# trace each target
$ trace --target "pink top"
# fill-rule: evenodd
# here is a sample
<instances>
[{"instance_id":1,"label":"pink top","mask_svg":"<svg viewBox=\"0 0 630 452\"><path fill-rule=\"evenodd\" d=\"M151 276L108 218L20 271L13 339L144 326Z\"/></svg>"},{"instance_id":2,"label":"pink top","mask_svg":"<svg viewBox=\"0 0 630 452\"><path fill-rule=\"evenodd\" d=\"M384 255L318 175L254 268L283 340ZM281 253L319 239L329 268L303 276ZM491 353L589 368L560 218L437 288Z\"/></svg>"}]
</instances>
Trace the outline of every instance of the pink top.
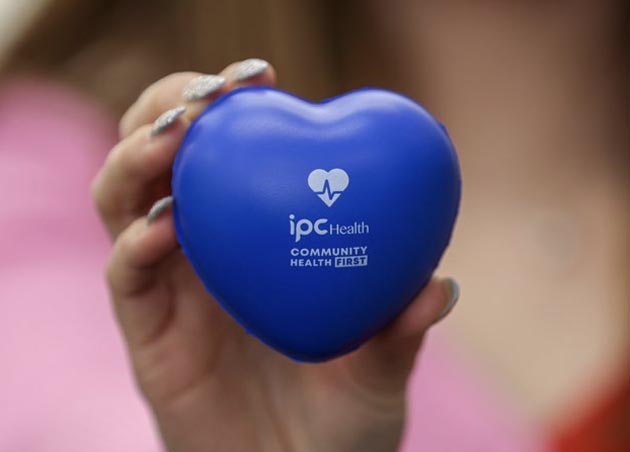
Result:
<instances>
[{"instance_id":1,"label":"pink top","mask_svg":"<svg viewBox=\"0 0 630 452\"><path fill-rule=\"evenodd\" d=\"M115 139L115 120L70 89L38 80L9 81L0 87L0 191L3 195L0 211L0 358L0 451L39 452L156 452L161 450L149 414L133 384L121 337L114 321L103 279L103 267L110 245L94 211L89 194L89 183ZM472 373L460 364L438 333L429 342L412 382L410 415L403 451L512 452L533 452L543 450L535 434L520 423Z\"/></svg>"}]
</instances>

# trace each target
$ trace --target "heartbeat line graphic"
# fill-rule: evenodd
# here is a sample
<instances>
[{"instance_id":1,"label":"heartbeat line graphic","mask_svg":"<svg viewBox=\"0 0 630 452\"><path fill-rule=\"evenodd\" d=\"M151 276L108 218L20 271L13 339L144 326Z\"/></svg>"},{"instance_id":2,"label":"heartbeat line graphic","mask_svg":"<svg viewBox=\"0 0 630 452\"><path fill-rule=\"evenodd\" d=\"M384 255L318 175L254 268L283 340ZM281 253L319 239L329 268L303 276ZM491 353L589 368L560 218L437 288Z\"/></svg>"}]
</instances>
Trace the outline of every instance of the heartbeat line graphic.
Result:
<instances>
[{"instance_id":1,"label":"heartbeat line graphic","mask_svg":"<svg viewBox=\"0 0 630 452\"><path fill-rule=\"evenodd\" d=\"M316 193L324 203L330 207L339 197L343 191L334 191L331 189L329 181L325 180L322 191Z\"/></svg>"},{"instance_id":2,"label":"heartbeat line graphic","mask_svg":"<svg viewBox=\"0 0 630 452\"><path fill-rule=\"evenodd\" d=\"M330 188L330 184L328 180L325 180L323 188L324 189L320 192L315 192L319 195L325 195L328 199L332 200L335 196L335 195L339 195L343 192L341 191L334 191Z\"/></svg>"},{"instance_id":3,"label":"heartbeat line graphic","mask_svg":"<svg viewBox=\"0 0 630 452\"><path fill-rule=\"evenodd\" d=\"M322 169L316 169L311 172L308 177L308 184L312 191L330 208L346 189L349 182L349 178L346 172L339 168L335 168L329 171L326 171Z\"/></svg>"}]
</instances>

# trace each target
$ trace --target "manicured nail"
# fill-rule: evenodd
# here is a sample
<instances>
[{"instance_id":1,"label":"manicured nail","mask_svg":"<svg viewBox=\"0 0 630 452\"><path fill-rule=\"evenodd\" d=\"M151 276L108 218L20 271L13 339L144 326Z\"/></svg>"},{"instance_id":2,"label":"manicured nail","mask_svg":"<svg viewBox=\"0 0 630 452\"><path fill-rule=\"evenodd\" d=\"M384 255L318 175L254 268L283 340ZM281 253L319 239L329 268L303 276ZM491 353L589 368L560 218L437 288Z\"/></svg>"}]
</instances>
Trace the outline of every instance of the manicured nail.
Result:
<instances>
[{"instance_id":1,"label":"manicured nail","mask_svg":"<svg viewBox=\"0 0 630 452\"><path fill-rule=\"evenodd\" d=\"M453 309L457 303L460 295L460 289L458 283L454 279L450 278L446 278L442 283L446 292L449 301L443 311L440 315L435 321L438 322L447 316Z\"/></svg>"},{"instance_id":2,"label":"manicured nail","mask_svg":"<svg viewBox=\"0 0 630 452\"><path fill-rule=\"evenodd\" d=\"M183 97L188 102L199 100L218 90L226 84L226 80L223 76L215 75L203 75L205 76L200 76L190 81L183 91Z\"/></svg>"},{"instance_id":3,"label":"manicured nail","mask_svg":"<svg viewBox=\"0 0 630 452\"><path fill-rule=\"evenodd\" d=\"M238 81L242 81L253 77L265 71L269 67L269 63L264 60L256 58L251 58L242 61L238 64L235 70L234 75L234 80Z\"/></svg>"},{"instance_id":4,"label":"manicured nail","mask_svg":"<svg viewBox=\"0 0 630 452\"><path fill-rule=\"evenodd\" d=\"M147 223L150 224L156 219L166 210L172 205L174 200L172 196L167 196L155 202L151 208L147 216Z\"/></svg>"},{"instance_id":5,"label":"manicured nail","mask_svg":"<svg viewBox=\"0 0 630 452\"><path fill-rule=\"evenodd\" d=\"M180 106L175 108L168 110L160 115L153 124L151 131L151 136L155 136L159 134L168 128L186 111L186 107Z\"/></svg>"}]
</instances>

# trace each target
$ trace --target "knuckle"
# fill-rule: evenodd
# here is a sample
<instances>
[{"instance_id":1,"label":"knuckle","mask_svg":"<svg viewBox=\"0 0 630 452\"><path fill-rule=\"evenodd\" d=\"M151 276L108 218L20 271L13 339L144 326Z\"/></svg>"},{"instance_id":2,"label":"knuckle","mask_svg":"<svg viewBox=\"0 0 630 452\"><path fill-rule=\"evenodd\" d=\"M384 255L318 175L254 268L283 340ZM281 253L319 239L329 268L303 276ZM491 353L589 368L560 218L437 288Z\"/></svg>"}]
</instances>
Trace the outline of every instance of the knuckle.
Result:
<instances>
[{"instance_id":1,"label":"knuckle","mask_svg":"<svg viewBox=\"0 0 630 452\"><path fill-rule=\"evenodd\" d=\"M99 207L100 200L101 184L101 175L100 170L92 180L91 180L89 188L91 198L96 206Z\"/></svg>"},{"instance_id":2,"label":"knuckle","mask_svg":"<svg viewBox=\"0 0 630 452\"><path fill-rule=\"evenodd\" d=\"M125 166L125 149L129 142L130 136L120 142L113 148L107 156L104 166L110 171L119 171L124 170Z\"/></svg>"},{"instance_id":3,"label":"knuckle","mask_svg":"<svg viewBox=\"0 0 630 452\"><path fill-rule=\"evenodd\" d=\"M123 257L126 261L133 252L133 246L131 238L131 231L134 226L133 222L126 230L122 232L116 241L114 248L114 254Z\"/></svg>"},{"instance_id":4,"label":"knuckle","mask_svg":"<svg viewBox=\"0 0 630 452\"><path fill-rule=\"evenodd\" d=\"M136 112L140 104L142 96L140 96L127 110L122 116L118 124L118 130L119 138L123 139L130 135L133 131L133 120L136 114Z\"/></svg>"},{"instance_id":5,"label":"knuckle","mask_svg":"<svg viewBox=\"0 0 630 452\"><path fill-rule=\"evenodd\" d=\"M109 170L126 174L134 175L134 171L137 170L137 165L134 160L139 154L138 149L147 141L149 125L146 125L139 128L126 138L122 140L111 150L106 159L105 165Z\"/></svg>"},{"instance_id":6,"label":"knuckle","mask_svg":"<svg viewBox=\"0 0 630 452\"><path fill-rule=\"evenodd\" d=\"M131 238L130 229L134 226L132 225L122 232L115 241L112 252L106 263L105 269L107 285L112 288L117 288L120 284L120 273L119 268L122 264L124 262L128 261L133 252L133 246Z\"/></svg>"},{"instance_id":7,"label":"knuckle","mask_svg":"<svg viewBox=\"0 0 630 452\"><path fill-rule=\"evenodd\" d=\"M127 125L129 121L130 112L132 111L133 105L122 115L122 116L119 121L118 126L118 137L120 138L124 138L127 134L128 127Z\"/></svg>"},{"instance_id":8,"label":"knuckle","mask_svg":"<svg viewBox=\"0 0 630 452\"><path fill-rule=\"evenodd\" d=\"M138 238L140 237L141 233L145 226L146 221L143 217L134 219L131 223L120 235L114 247L116 252L127 261L131 262L136 260L137 252Z\"/></svg>"},{"instance_id":9,"label":"knuckle","mask_svg":"<svg viewBox=\"0 0 630 452\"><path fill-rule=\"evenodd\" d=\"M117 265L113 253L108 259L105 266L105 276L106 282L109 287L115 287L116 283L116 267Z\"/></svg>"},{"instance_id":10,"label":"knuckle","mask_svg":"<svg viewBox=\"0 0 630 452\"><path fill-rule=\"evenodd\" d=\"M107 201L105 193L103 186L103 179L102 172L99 172L96 177L92 181L90 187L90 191L93 202L99 214L103 217L106 215L108 210L107 205Z\"/></svg>"}]
</instances>

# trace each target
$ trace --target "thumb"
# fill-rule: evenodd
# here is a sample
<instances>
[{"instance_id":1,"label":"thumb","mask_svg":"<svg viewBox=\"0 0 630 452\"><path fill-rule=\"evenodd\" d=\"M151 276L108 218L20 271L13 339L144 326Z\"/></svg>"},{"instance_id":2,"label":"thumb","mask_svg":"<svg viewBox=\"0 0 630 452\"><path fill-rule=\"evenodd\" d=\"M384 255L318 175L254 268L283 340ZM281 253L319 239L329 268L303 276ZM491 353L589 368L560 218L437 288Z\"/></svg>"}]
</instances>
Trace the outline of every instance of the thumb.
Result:
<instances>
[{"instance_id":1,"label":"thumb","mask_svg":"<svg viewBox=\"0 0 630 452\"><path fill-rule=\"evenodd\" d=\"M399 317L390 325L349 357L348 365L356 381L371 390L391 392L399 392L405 389L406 381L413 367L417 353L422 343L424 335L431 326L445 317L453 308L459 297L459 287L455 280L450 278L442 279L433 278Z\"/></svg>"}]
</instances>

